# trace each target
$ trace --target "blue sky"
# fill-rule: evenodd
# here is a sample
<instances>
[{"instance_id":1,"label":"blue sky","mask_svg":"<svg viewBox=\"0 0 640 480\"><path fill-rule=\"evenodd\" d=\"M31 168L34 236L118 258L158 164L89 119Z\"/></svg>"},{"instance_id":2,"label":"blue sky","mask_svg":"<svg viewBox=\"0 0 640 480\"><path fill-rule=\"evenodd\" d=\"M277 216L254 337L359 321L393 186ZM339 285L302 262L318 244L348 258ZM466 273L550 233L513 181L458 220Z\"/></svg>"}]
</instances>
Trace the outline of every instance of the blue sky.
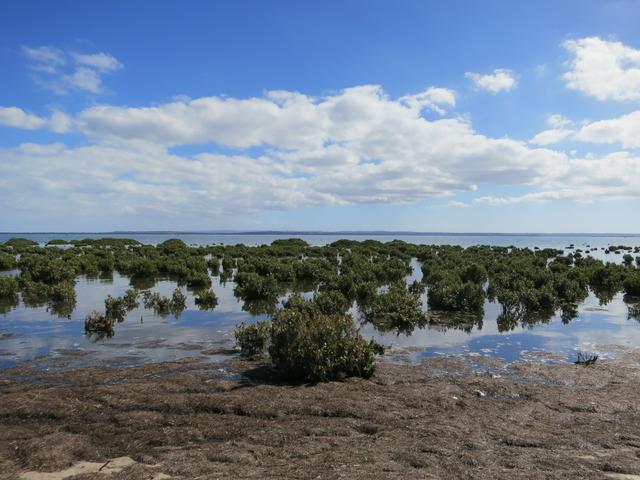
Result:
<instances>
[{"instance_id":1,"label":"blue sky","mask_svg":"<svg viewBox=\"0 0 640 480\"><path fill-rule=\"evenodd\" d=\"M27 231L282 229L525 232L638 232L633 224L640 202L640 1L489 2L349 1L320 2L281 1L185 2L3 2L0 8L0 158L0 231Z\"/></svg>"}]
</instances>

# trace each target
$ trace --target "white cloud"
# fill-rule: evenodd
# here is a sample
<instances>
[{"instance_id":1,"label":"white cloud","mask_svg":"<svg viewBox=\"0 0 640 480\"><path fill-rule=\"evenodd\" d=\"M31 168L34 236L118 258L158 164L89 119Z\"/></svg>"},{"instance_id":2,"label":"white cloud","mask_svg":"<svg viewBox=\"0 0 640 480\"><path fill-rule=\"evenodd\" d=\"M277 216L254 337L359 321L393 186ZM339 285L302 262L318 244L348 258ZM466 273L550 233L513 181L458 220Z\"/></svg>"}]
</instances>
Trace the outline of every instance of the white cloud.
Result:
<instances>
[{"instance_id":1,"label":"white cloud","mask_svg":"<svg viewBox=\"0 0 640 480\"><path fill-rule=\"evenodd\" d=\"M59 110L54 110L48 119L37 115L26 112L20 108L16 107L0 107L0 125L10 127L27 130L35 130L44 128L48 128L55 133L64 133L68 132L72 129L73 119L65 113Z\"/></svg>"},{"instance_id":2,"label":"white cloud","mask_svg":"<svg viewBox=\"0 0 640 480\"><path fill-rule=\"evenodd\" d=\"M56 73L58 68L66 64L66 57L63 51L54 47L43 46L39 47L34 47L22 46L22 52L31 62L30 66L33 70L45 73Z\"/></svg>"},{"instance_id":3,"label":"white cloud","mask_svg":"<svg viewBox=\"0 0 640 480\"><path fill-rule=\"evenodd\" d=\"M102 53L84 55L84 54L73 53L72 55L77 64L94 68L98 70L107 72L117 70L124 66L114 57L108 54Z\"/></svg>"},{"instance_id":4,"label":"white cloud","mask_svg":"<svg viewBox=\"0 0 640 480\"><path fill-rule=\"evenodd\" d=\"M48 125L51 130L56 133L66 133L72 130L73 126L73 119L69 115L64 112L57 110L55 110L52 114L49 120Z\"/></svg>"},{"instance_id":5,"label":"white cloud","mask_svg":"<svg viewBox=\"0 0 640 480\"><path fill-rule=\"evenodd\" d=\"M565 41L562 45L566 50L573 54L573 59L569 62L570 70L563 74L567 87L593 97L599 100L633 101L640 100L640 50L629 47L620 42L603 40L597 36Z\"/></svg>"},{"instance_id":6,"label":"white cloud","mask_svg":"<svg viewBox=\"0 0 640 480\"><path fill-rule=\"evenodd\" d=\"M547 124L550 128L539 133L528 142L534 145L551 145L568 139L574 141L597 144L617 144L626 149L640 148L640 111L635 111L615 118L589 122L584 122L578 127L573 122L558 114L552 115L547 118Z\"/></svg>"},{"instance_id":7,"label":"white cloud","mask_svg":"<svg viewBox=\"0 0 640 480\"><path fill-rule=\"evenodd\" d=\"M531 144L544 146L558 143L573 136L575 131L572 127L574 122L559 114L552 114L547 117L546 124L550 128L539 133L532 138L529 142Z\"/></svg>"},{"instance_id":8,"label":"white cloud","mask_svg":"<svg viewBox=\"0 0 640 480\"><path fill-rule=\"evenodd\" d=\"M184 99L150 107L132 108L105 104L88 108L73 118L54 112L47 124L62 131L72 129L87 136L90 145L74 148L57 145L30 145L0 150L0 185L12 210L67 218L72 215L101 216L111 212L163 219L191 219L201 225L201 219L219 219L265 210L378 202L403 203L502 186L518 186L534 193L510 197L483 195L473 203L500 204L547 201L565 198L575 200L640 197L640 158L623 152L599 158L570 158L564 153L545 148L533 148L523 142L505 138L493 138L477 133L465 117L424 118L410 95L393 100L377 85L364 85L317 98L295 92L279 91L268 92L263 96L243 99L214 97ZM193 155L172 154L172 147L198 144L204 153ZM550 127L568 128L572 125L564 117L550 116L547 122ZM463 207L462 202L452 201L451 206Z\"/></svg>"},{"instance_id":9,"label":"white cloud","mask_svg":"<svg viewBox=\"0 0 640 480\"><path fill-rule=\"evenodd\" d=\"M636 111L616 118L592 122L585 125L577 132L575 138L580 141L592 143L607 144L619 143L624 148L640 148L640 111Z\"/></svg>"},{"instance_id":10,"label":"white cloud","mask_svg":"<svg viewBox=\"0 0 640 480\"><path fill-rule=\"evenodd\" d=\"M509 91L513 89L517 86L517 79L515 75L511 70L505 69L496 69L490 74L481 74L473 72L466 72L464 77L471 79L476 87L476 88L487 91L494 94L503 91Z\"/></svg>"},{"instance_id":11,"label":"white cloud","mask_svg":"<svg viewBox=\"0 0 640 480\"><path fill-rule=\"evenodd\" d=\"M445 107L455 107L456 101L456 96L454 91L450 89L431 87L426 90L418 94L405 96L400 98L398 102L402 103L419 112L426 108L428 108L442 115L446 113Z\"/></svg>"},{"instance_id":12,"label":"white cloud","mask_svg":"<svg viewBox=\"0 0 640 480\"><path fill-rule=\"evenodd\" d=\"M79 67L70 75L66 75L63 77L64 85L93 93L100 93L102 90L102 85L101 80L97 72L89 68Z\"/></svg>"},{"instance_id":13,"label":"white cloud","mask_svg":"<svg viewBox=\"0 0 640 480\"><path fill-rule=\"evenodd\" d=\"M552 114L547 117L546 123L548 127L555 128L563 128L572 126L573 122L567 118L560 114Z\"/></svg>"},{"instance_id":14,"label":"white cloud","mask_svg":"<svg viewBox=\"0 0 640 480\"><path fill-rule=\"evenodd\" d=\"M114 72L124 66L114 57L106 53L84 54L66 51L50 46L33 47L23 46L22 51L24 55L29 61L29 68L34 72L33 79L36 84L57 94L64 95L74 91L81 91L96 94L104 93L105 90L102 83L102 75Z\"/></svg>"},{"instance_id":15,"label":"white cloud","mask_svg":"<svg viewBox=\"0 0 640 480\"><path fill-rule=\"evenodd\" d=\"M40 117L26 112L20 108L16 107L0 107L0 125L23 129L32 130L41 128L45 126L46 121Z\"/></svg>"},{"instance_id":16,"label":"white cloud","mask_svg":"<svg viewBox=\"0 0 640 480\"><path fill-rule=\"evenodd\" d=\"M457 208L468 208L470 205L467 203L461 201L457 201L453 200L448 203L449 206Z\"/></svg>"},{"instance_id":17,"label":"white cloud","mask_svg":"<svg viewBox=\"0 0 640 480\"><path fill-rule=\"evenodd\" d=\"M558 170L555 175L550 175L540 184L543 190L516 196L485 196L474 199L473 203L497 206L502 205L533 203L542 203L551 201L566 200L578 201L588 203L601 200L627 199L631 198L640 199L640 191L636 188L640 178L640 157L631 155L627 152L616 152L599 158L578 158L564 159L564 168Z\"/></svg>"},{"instance_id":18,"label":"white cloud","mask_svg":"<svg viewBox=\"0 0 640 480\"><path fill-rule=\"evenodd\" d=\"M550 129L537 133L529 142L535 145L545 146L555 144L560 142L568 138L573 135L574 131L569 129Z\"/></svg>"}]
</instances>

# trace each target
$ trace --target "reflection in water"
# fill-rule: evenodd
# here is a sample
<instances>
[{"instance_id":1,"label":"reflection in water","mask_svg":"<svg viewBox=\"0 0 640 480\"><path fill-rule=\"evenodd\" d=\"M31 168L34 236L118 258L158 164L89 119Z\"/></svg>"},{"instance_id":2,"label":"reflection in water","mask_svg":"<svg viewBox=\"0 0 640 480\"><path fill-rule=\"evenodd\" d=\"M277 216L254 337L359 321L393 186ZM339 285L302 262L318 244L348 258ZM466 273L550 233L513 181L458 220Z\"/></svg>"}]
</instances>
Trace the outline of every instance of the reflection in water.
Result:
<instances>
[{"instance_id":1,"label":"reflection in water","mask_svg":"<svg viewBox=\"0 0 640 480\"><path fill-rule=\"evenodd\" d=\"M629 297L625 296L624 300L628 307L628 318L635 320L640 322L640 298L636 297Z\"/></svg>"},{"instance_id":2,"label":"reflection in water","mask_svg":"<svg viewBox=\"0 0 640 480\"><path fill-rule=\"evenodd\" d=\"M244 299L235 297L236 284L232 281L233 267L229 266L211 279L217 304L213 311L201 310L195 301L203 290L187 288L183 299L172 304L177 281L139 277L127 278L115 273L111 277L100 274L77 278L72 296L68 289L55 292L44 291L36 285L25 289L21 298L2 299L0 306L0 369L44 354L56 355L68 350L88 353L72 358L76 365L101 363L159 361L197 355L208 358L203 352L219 352L234 347L233 330L239 322L251 323L266 318L289 294L280 291L266 298ZM576 349L594 351L596 344L640 346L640 299L622 298L603 287L590 294L581 305L566 305L559 311L533 317L505 311L497 303L485 301L484 314L448 315L429 312L416 328L386 330L367 323L360 326L363 334L397 350L403 349L415 356L466 353L500 356L510 361L519 358L523 351L550 351L568 354ZM107 297L125 297L131 288L150 292L141 294L140 301L115 322L108 318L97 318L87 330L90 335L85 335L85 319L94 310L102 308ZM405 278L408 284L421 280L422 272L415 258L411 264L414 272ZM427 304L428 293L414 285L413 290L419 295L423 305ZM289 289L312 295L308 285L295 285ZM361 307L354 305L350 311L359 319ZM359 300L366 304L364 293Z\"/></svg>"},{"instance_id":3,"label":"reflection in water","mask_svg":"<svg viewBox=\"0 0 640 480\"><path fill-rule=\"evenodd\" d=\"M14 296L4 297L0 297L0 314L6 314L18 306L19 302L18 294Z\"/></svg>"},{"instance_id":4,"label":"reflection in water","mask_svg":"<svg viewBox=\"0 0 640 480\"><path fill-rule=\"evenodd\" d=\"M92 341L96 342L105 339L112 338L115 334L115 330L114 328L116 320L114 317L95 311L89 314L85 320L85 333Z\"/></svg>"}]
</instances>

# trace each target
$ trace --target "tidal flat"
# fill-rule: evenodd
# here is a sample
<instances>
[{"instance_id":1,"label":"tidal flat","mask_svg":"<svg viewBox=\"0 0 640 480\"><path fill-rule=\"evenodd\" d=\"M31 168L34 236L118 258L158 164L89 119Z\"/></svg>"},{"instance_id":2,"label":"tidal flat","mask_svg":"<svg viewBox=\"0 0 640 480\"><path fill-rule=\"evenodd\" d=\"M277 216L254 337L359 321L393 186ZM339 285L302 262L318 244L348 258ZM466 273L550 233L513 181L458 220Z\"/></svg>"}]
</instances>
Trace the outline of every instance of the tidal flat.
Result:
<instances>
[{"instance_id":1,"label":"tidal flat","mask_svg":"<svg viewBox=\"0 0 640 480\"><path fill-rule=\"evenodd\" d=\"M640 246L637 239L554 239L534 238L541 245L485 244L462 245L414 243L396 239L336 239L315 245L301 238L275 238L268 244L188 244L178 237L147 244L133 238L7 239L0 247L0 466L1 478L215 478L308 478L311 471L323 478L462 478L473 470L475 478L632 478L640 474L637 400L640 335Z\"/></svg>"},{"instance_id":2,"label":"tidal flat","mask_svg":"<svg viewBox=\"0 0 640 480\"><path fill-rule=\"evenodd\" d=\"M312 384L281 383L273 378L269 363L237 359L214 365L190 359L124 368L86 368L65 372L46 372L31 364L4 370L0 386L0 478L13 479L85 479L304 478L441 479L548 478L635 479L640 472L640 415L638 408L640 352L620 349L615 357L586 367L568 363L553 356L507 364L492 359L462 358L427 359L419 365L381 363L370 380L356 378Z\"/></svg>"}]
</instances>

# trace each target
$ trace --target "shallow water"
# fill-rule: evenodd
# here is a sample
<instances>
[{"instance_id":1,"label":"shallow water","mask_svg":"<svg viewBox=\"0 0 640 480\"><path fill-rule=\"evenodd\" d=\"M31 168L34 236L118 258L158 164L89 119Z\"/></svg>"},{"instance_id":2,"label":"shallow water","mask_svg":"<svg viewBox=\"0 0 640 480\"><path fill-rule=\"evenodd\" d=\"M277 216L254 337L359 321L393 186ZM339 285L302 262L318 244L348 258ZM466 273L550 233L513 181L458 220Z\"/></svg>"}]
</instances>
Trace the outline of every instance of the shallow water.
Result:
<instances>
[{"instance_id":1,"label":"shallow water","mask_svg":"<svg viewBox=\"0 0 640 480\"><path fill-rule=\"evenodd\" d=\"M94 280L81 277L76 280L77 305L70 319L56 317L45 308L26 308L23 303L0 316L0 369L29 360L44 368L51 367L57 359L68 366L104 365L119 366L197 356L215 361L225 357L234 346L233 330L240 321L253 322L267 317L263 315L253 315L243 310L243 303L233 295L234 282L220 283L218 277L213 277L213 288L220 301L214 312L198 310L191 293L183 289L188 298L187 309L178 317L170 315L163 318L141 307L131 312L117 325L114 338L94 341L84 335L84 319L92 310L101 309L107 295L122 295L130 287L129 279L114 272L113 279ZM435 324L416 330L410 335L376 332L372 325L362 325L362 333L392 347L390 358L402 357L414 361L426 356L467 354L474 356L498 357L510 361L541 351L556 353L572 361L577 351L597 352L606 356L613 346L640 346L640 322L628 318L628 310L620 293L606 306L600 306L596 297L590 296L579 309L579 316L568 324L563 324L558 314L547 322L526 326L519 325L509 331L501 332L497 320L500 309L499 305L486 302L483 321L464 330ZM612 244L640 245L640 236L598 236L426 236L411 235L399 238L416 243L429 243L469 245L484 244L564 248L573 243L576 248L598 247L591 255L611 261L620 261L622 255L605 255L602 249ZM167 238L179 236L186 242L203 244L220 243L264 244L285 236L253 235L130 235L122 235L150 243L159 243ZM300 236L312 244L326 244L343 237L325 235ZM151 289L169 297L177 284L171 281L160 281ZM28 235L41 243L53 238L85 238L89 235ZM407 280L421 279L419 264L413 260L414 272ZM397 237L379 236L373 238L389 241ZM16 275L15 270L0 275ZM352 236L360 241L368 237Z\"/></svg>"}]
</instances>

